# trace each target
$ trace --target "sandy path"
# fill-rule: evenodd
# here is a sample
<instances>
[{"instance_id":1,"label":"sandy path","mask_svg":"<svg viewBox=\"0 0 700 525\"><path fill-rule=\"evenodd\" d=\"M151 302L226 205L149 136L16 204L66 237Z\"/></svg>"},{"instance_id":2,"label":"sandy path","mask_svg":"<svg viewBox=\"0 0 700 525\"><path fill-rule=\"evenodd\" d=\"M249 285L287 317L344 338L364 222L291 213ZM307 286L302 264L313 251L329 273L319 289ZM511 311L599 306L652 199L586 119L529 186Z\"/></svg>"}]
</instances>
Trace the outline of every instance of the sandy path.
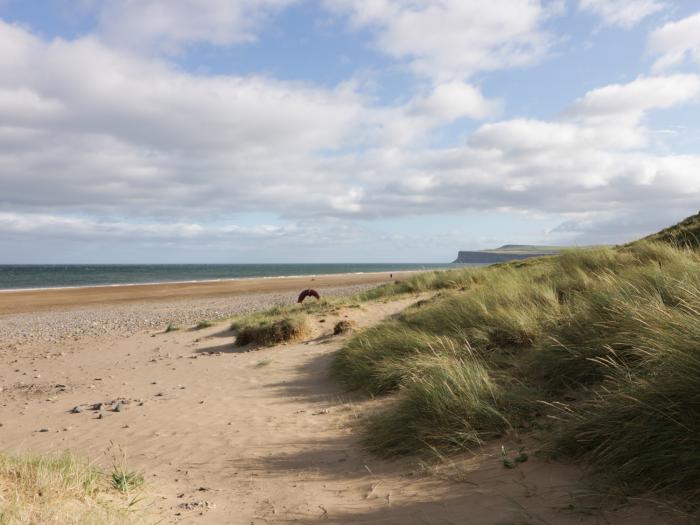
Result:
<instances>
[{"instance_id":1,"label":"sandy path","mask_svg":"<svg viewBox=\"0 0 700 525\"><path fill-rule=\"evenodd\" d=\"M59 451L72 448L108 467L120 448L126 451L130 467L146 473L151 513L166 523L258 524L269 523L494 524L519 523L671 523L658 516L647 516L648 509L591 515L560 511L572 502L569 493L577 487L579 471L533 458L516 470L505 470L499 461L498 446L432 474L419 471L414 461L385 462L369 455L360 448L356 428L359 417L379 402L348 399L328 375L328 365L343 339L328 335L335 321L347 315L365 327L399 311L416 298L356 308L316 319L314 340L304 343L241 353L231 345L232 337L223 324L201 331L149 332L93 343L82 341L50 348L5 352L0 355L0 442L4 450ZM109 401L121 397L129 401L120 412L104 409L68 413L76 405Z\"/></svg>"}]
</instances>

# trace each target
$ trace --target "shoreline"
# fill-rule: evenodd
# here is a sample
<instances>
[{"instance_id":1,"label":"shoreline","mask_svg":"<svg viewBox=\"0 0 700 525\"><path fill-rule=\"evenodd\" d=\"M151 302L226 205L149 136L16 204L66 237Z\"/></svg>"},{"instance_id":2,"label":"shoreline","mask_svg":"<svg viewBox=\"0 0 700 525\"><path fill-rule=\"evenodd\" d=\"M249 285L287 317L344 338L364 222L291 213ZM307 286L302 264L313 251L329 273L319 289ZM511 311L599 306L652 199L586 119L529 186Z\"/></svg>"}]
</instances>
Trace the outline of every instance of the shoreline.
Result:
<instances>
[{"instance_id":1,"label":"shoreline","mask_svg":"<svg viewBox=\"0 0 700 525\"><path fill-rule=\"evenodd\" d=\"M271 308L279 305L296 303L298 290L288 291L278 289L273 291L182 298L178 300L170 299L138 300L101 304L81 304L74 306L4 314L0 316L0 356L3 349L27 351L51 345L70 342L78 344L108 340L118 341L144 331L152 334L161 333L169 325L188 330L203 320L216 321ZM319 288L323 297L348 297L376 286L370 283L354 283Z\"/></svg>"},{"instance_id":2,"label":"shoreline","mask_svg":"<svg viewBox=\"0 0 700 525\"><path fill-rule=\"evenodd\" d=\"M0 316L58 310L68 310L97 306L101 307L141 303L170 303L192 300L246 296L263 294L300 292L303 288L329 288L378 285L394 281L390 274L405 277L430 270L405 270L403 271L310 275L281 277L262 277L166 283L147 283L32 289L5 289L0 294Z\"/></svg>"},{"instance_id":3,"label":"shoreline","mask_svg":"<svg viewBox=\"0 0 700 525\"><path fill-rule=\"evenodd\" d=\"M443 268L427 268L418 270L402 270L379 272L351 272L320 274L300 274L269 276L241 277L236 277L212 279L203 279L164 281L152 281L146 282L93 284L66 286L57 286L22 288L0 288L0 294L18 292L37 292L57 290L75 290L89 288L108 288L142 286L173 285L185 284L218 283L233 281L303 278L310 278L357 275L391 274L416 273L427 271L441 270Z\"/></svg>"}]
</instances>

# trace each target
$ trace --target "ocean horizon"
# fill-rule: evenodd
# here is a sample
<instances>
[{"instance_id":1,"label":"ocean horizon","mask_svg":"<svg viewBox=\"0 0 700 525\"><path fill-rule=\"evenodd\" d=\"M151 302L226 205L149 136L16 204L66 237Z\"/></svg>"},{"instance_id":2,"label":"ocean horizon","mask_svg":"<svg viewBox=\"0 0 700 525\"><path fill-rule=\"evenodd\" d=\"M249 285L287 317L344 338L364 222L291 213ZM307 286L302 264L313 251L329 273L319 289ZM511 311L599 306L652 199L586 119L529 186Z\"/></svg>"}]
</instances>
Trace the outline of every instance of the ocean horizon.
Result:
<instances>
[{"instance_id":1,"label":"ocean horizon","mask_svg":"<svg viewBox=\"0 0 700 525\"><path fill-rule=\"evenodd\" d=\"M0 265L0 290L42 289L99 286L172 283L183 282L200 282L235 279L287 277L330 274L392 272L453 268L465 266L464 264L442 263L290 263L286 264L45 264L8 264Z\"/></svg>"}]
</instances>

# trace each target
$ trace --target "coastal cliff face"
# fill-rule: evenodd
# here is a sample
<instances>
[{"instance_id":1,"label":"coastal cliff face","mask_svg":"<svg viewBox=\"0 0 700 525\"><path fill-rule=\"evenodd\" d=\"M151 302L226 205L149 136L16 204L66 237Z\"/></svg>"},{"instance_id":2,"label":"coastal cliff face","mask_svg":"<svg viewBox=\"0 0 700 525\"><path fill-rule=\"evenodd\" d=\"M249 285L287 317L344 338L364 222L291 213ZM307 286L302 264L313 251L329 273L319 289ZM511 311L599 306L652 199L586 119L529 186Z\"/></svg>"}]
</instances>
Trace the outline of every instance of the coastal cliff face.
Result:
<instances>
[{"instance_id":1,"label":"coastal cliff face","mask_svg":"<svg viewBox=\"0 0 700 525\"><path fill-rule=\"evenodd\" d=\"M497 263L543 256L548 255L554 255L559 252L561 248L544 246L510 245L504 245L499 248L491 250L475 251L459 251L458 256L454 263Z\"/></svg>"},{"instance_id":2,"label":"coastal cliff face","mask_svg":"<svg viewBox=\"0 0 700 525\"><path fill-rule=\"evenodd\" d=\"M491 252L469 251L459 251L458 256L454 263L490 263L507 262L507 261L524 259L546 255L552 255L552 252L540 253L505 253Z\"/></svg>"}]
</instances>

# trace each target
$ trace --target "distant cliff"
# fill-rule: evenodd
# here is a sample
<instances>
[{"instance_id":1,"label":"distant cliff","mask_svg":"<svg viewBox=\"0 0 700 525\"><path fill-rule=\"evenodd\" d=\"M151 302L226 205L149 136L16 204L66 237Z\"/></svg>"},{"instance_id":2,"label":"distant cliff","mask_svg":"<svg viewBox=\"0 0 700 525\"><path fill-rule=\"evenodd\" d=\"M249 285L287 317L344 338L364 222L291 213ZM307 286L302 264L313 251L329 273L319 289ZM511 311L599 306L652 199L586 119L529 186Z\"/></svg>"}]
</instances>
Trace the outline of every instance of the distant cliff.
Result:
<instances>
[{"instance_id":1,"label":"distant cliff","mask_svg":"<svg viewBox=\"0 0 700 525\"><path fill-rule=\"evenodd\" d=\"M515 245L505 245L499 248L491 250L475 251L459 251L458 256L454 263L494 263L525 259L529 258L556 254L560 250L555 247Z\"/></svg>"}]
</instances>

